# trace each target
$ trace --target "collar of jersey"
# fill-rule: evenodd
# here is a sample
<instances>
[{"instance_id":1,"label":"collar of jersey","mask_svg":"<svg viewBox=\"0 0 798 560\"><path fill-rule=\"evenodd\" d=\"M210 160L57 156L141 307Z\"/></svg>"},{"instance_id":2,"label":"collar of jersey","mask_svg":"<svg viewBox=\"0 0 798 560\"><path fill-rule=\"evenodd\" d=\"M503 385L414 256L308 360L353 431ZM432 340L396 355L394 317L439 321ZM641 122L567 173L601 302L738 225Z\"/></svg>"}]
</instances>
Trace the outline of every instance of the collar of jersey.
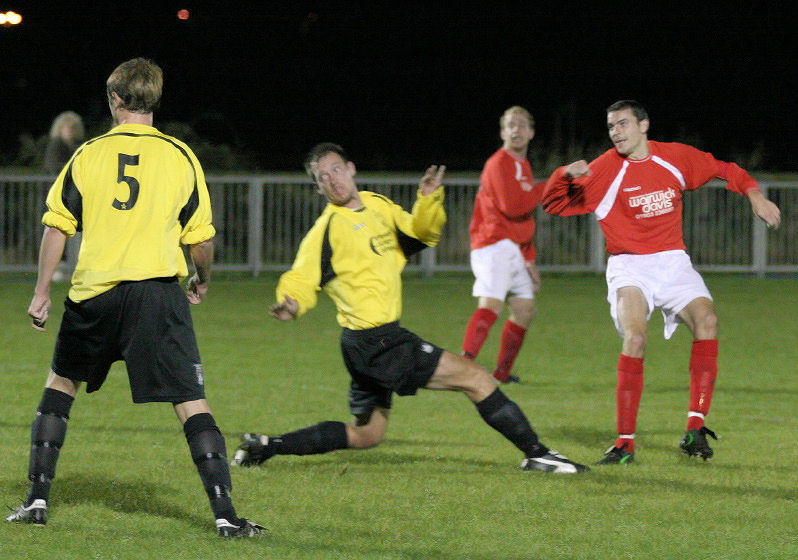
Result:
<instances>
[{"instance_id":1,"label":"collar of jersey","mask_svg":"<svg viewBox=\"0 0 798 560\"><path fill-rule=\"evenodd\" d=\"M156 130L153 126L135 123L127 123L118 125L109 132L127 131L131 131L150 132Z\"/></svg>"}]
</instances>

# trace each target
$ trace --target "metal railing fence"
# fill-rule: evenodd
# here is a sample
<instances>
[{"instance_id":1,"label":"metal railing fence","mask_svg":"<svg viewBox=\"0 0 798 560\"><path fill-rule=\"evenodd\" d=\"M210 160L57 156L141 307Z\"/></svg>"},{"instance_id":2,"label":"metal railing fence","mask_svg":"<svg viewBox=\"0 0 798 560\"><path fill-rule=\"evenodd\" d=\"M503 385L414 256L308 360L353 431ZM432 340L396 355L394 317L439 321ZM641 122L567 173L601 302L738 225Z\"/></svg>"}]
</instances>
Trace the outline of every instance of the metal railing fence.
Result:
<instances>
[{"instance_id":1,"label":"metal railing fence","mask_svg":"<svg viewBox=\"0 0 798 560\"><path fill-rule=\"evenodd\" d=\"M288 269L301 239L323 209L325 202L305 176L291 175L207 176L217 231L215 270L245 271L257 276L261 271ZM798 213L798 181L759 181L764 194L780 206L783 219L782 228L770 231L754 217L745 198L726 191L720 182L685 194L684 223L685 240L694 263L700 270L726 272L746 272L761 275L773 272L798 272L798 222L793 219ZM42 228L40 224L46 192L54 177L45 175L0 175L0 271L35 271ZM540 207L536 210L538 263L543 271L603 272L606 260L603 237L594 216L590 215L563 218L548 215ZM447 179L445 206L448 218L439 246L413 257L407 268L426 272L469 270L469 246L468 227L479 182L476 177ZM359 177L359 189L383 193L409 210L412 206L417 188L417 176ZM70 262L76 258L79 239L70 241L67 252Z\"/></svg>"}]
</instances>

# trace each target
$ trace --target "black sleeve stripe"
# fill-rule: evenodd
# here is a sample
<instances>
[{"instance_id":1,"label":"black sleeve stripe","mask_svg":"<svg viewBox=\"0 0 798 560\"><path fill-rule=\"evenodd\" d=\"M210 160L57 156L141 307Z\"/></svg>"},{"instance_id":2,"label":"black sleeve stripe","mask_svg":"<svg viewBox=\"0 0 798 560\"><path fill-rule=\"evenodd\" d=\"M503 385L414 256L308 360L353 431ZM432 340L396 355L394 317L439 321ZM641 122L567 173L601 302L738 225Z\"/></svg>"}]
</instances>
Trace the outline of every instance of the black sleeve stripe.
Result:
<instances>
[{"instance_id":1,"label":"black sleeve stripe","mask_svg":"<svg viewBox=\"0 0 798 560\"><path fill-rule=\"evenodd\" d=\"M406 234L400 230L397 229L396 231L399 244L406 258L407 258L419 252L427 247L423 242L413 237Z\"/></svg>"},{"instance_id":2,"label":"black sleeve stripe","mask_svg":"<svg viewBox=\"0 0 798 560\"><path fill-rule=\"evenodd\" d=\"M82 195L76 185L72 176L72 172L73 158L64 176L61 196L63 205L72 215L77 221L76 231L82 231Z\"/></svg>"},{"instance_id":3,"label":"black sleeve stripe","mask_svg":"<svg viewBox=\"0 0 798 560\"><path fill-rule=\"evenodd\" d=\"M387 197L381 194L369 191L376 198L380 199L384 202L388 204L393 204L393 201Z\"/></svg>"},{"instance_id":4,"label":"black sleeve stripe","mask_svg":"<svg viewBox=\"0 0 798 560\"><path fill-rule=\"evenodd\" d=\"M116 136L147 137L156 138L167 142L180 151L186 159L191 167L193 173L194 181L192 192L179 214L179 221L183 229L196 211L199 205L199 198L197 180L197 172L192 160L185 149L168 137L152 134L140 134L124 132L103 135L86 143L89 144L102 139Z\"/></svg>"},{"instance_id":5,"label":"black sleeve stripe","mask_svg":"<svg viewBox=\"0 0 798 560\"><path fill-rule=\"evenodd\" d=\"M196 181L195 179L194 187L187 203L181 210L179 214L179 221L182 229L184 228L199 206L199 195Z\"/></svg>"},{"instance_id":6,"label":"black sleeve stripe","mask_svg":"<svg viewBox=\"0 0 798 560\"><path fill-rule=\"evenodd\" d=\"M321 249L321 274L320 287L323 287L336 276L336 274L332 266L332 247L329 239L330 223L332 220L333 215L331 215L326 226Z\"/></svg>"}]
</instances>

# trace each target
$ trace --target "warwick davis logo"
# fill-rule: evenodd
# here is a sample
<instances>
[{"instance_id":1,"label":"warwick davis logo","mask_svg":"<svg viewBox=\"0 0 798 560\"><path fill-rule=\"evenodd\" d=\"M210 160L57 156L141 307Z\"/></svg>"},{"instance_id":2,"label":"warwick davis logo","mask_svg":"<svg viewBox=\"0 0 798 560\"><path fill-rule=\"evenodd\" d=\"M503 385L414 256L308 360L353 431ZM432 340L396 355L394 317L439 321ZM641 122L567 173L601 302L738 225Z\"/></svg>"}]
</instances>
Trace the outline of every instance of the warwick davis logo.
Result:
<instances>
[{"instance_id":1,"label":"warwick davis logo","mask_svg":"<svg viewBox=\"0 0 798 560\"><path fill-rule=\"evenodd\" d=\"M637 219L653 217L669 213L674 211L674 205L672 199L676 197L677 193L674 188L670 187L667 189L631 197L629 199L629 206L632 208L639 208L641 213L635 215Z\"/></svg>"}]
</instances>

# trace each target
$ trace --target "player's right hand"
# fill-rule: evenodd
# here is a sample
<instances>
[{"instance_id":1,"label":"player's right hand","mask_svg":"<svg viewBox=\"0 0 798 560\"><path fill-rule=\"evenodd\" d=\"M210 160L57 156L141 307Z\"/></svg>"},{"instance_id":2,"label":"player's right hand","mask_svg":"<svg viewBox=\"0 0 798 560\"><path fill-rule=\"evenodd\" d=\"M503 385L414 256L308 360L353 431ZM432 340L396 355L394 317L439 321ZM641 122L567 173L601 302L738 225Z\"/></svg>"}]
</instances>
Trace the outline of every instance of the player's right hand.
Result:
<instances>
[{"instance_id":1,"label":"player's right hand","mask_svg":"<svg viewBox=\"0 0 798 560\"><path fill-rule=\"evenodd\" d=\"M187 297L189 302L194 305L200 304L206 296L208 291L208 282L201 283L197 274L194 274L189 280L187 286Z\"/></svg>"},{"instance_id":2,"label":"player's right hand","mask_svg":"<svg viewBox=\"0 0 798 560\"><path fill-rule=\"evenodd\" d=\"M269 314L274 318L285 321L296 318L299 310L299 306L298 301L283 293L284 301L271 305L269 309Z\"/></svg>"},{"instance_id":3,"label":"player's right hand","mask_svg":"<svg viewBox=\"0 0 798 560\"><path fill-rule=\"evenodd\" d=\"M584 160L579 160L572 163L565 167L564 173L567 177L574 178L578 178L584 176L590 175L591 172L588 163Z\"/></svg>"},{"instance_id":4,"label":"player's right hand","mask_svg":"<svg viewBox=\"0 0 798 560\"><path fill-rule=\"evenodd\" d=\"M49 294L44 295L34 295L27 312L32 320L32 328L39 331L45 331L45 324L49 316L49 312L51 305L51 300Z\"/></svg>"}]
</instances>

